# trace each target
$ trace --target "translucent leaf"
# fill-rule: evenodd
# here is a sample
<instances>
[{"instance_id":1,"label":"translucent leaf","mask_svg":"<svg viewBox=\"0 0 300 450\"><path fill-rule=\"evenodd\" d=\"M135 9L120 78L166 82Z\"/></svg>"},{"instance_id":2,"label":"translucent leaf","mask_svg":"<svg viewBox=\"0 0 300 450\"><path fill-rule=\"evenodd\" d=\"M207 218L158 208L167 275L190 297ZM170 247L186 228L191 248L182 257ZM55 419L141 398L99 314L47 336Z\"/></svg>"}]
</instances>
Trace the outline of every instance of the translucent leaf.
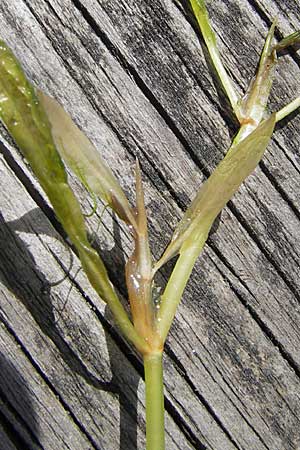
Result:
<instances>
[{"instance_id":1,"label":"translucent leaf","mask_svg":"<svg viewBox=\"0 0 300 450\"><path fill-rule=\"evenodd\" d=\"M77 126L73 121L70 116L57 101L41 92L39 92L38 97L46 112L51 124L53 137L59 152L62 158L65 162L78 177L88 190L98 196L113 209L121 218L135 227L135 220L131 209L127 199L117 180L112 173L110 169L105 163L96 149L86 136Z\"/></svg>"},{"instance_id":2,"label":"translucent leaf","mask_svg":"<svg viewBox=\"0 0 300 450\"><path fill-rule=\"evenodd\" d=\"M137 228L134 232L134 250L126 264L126 281L132 314L134 325L139 334L147 339L149 343L153 343L155 339L154 320L154 310L152 300L152 259L148 240L147 219L144 201L144 195L139 164L137 160L136 165L136 216Z\"/></svg>"},{"instance_id":3,"label":"translucent leaf","mask_svg":"<svg viewBox=\"0 0 300 450\"><path fill-rule=\"evenodd\" d=\"M250 83L246 93L242 100L240 108L240 115L239 120L242 125L248 125L248 127L244 127L243 132L243 138L256 128L261 121L264 115L273 81L274 75L274 71L277 59L272 43L274 35L274 30L276 25L276 21L274 21L267 36L261 55L258 70L255 76Z\"/></svg>"},{"instance_id":4,"label":"translucent leaf","mask_svg":"<svg viewBox=\"0 0 300 450\"><path fill-rule=\"evenodd\" d=\"M250 83L246 93L242 100L240 105L238 118L242 126L234 141L236 143L242 140L256 128L263 118L265 113L274 77L276 62L277 64L277 53L282 53L287 48L291 46L299 47L300 43L300 32L298 31L284 38L278 44L273 45L274 30L276 25L276 19L272 25L267 36L261 56L257 73ZM294 103L285 108L277 114L277 121L281 119L298 107L298 99Z\"/></svg>"},{"instance_id":5,"label":"translucent leaf","mask_svg":"<svg viewBox=\"0 0 300 450\"><path fill-rule=\"evenodd\" d=\"M156 270L171 258L194 245L200 237L207 236L212 225L215 219L222 209L231 198L245 179L254 169L262 157L271 137L275 123L275 113L270 118L266 120L245 139L234 147L219 164L212 174L204 183L176 229L170 243L162 257L156 265Z\"/></svg>"}]
</instances>

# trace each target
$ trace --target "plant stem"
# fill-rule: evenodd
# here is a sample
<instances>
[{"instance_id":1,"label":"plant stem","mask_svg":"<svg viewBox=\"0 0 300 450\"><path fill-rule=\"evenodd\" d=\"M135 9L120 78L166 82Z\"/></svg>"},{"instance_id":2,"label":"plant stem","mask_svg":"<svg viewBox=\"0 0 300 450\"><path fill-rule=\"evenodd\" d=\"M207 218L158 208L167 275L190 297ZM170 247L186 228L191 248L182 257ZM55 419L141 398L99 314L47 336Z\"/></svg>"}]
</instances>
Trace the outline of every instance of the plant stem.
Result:
<instances>
[{"instance_id":1,"label":"plant stem","mask_svg":"<svg viewBox=\"0 0 300 450\"><path fill-rule=\"evenodd\" d=\"M280 121L300 107L300 97L298 97L291 102L276 113L276 122Z\"/></svg>"},{"instance_id":2,"label":"plant stem","mask_svg":"<svg viewBox=\"0 0 300 450\"><path fill-rule=\"evenodd\" d=\"M179 303L194 266L195 262L204 246L207 239L207 234L201 234L195 244L181 253L177 261L161 298L161 302L157 320L157 331L163 342L165 341L175 315L177 307Z\"/></svg>"},{"instance_id":3,"label":"plant stem","mask_svg":"<svg viewBox=\"0 0 300 450\"><path fill-rule=\"evenodd\" d=\"M163 378L162 352L146 354L144 358L145 383L146 387L146 450L165 450L164 410Z\"/></svg>"}]
</instances>

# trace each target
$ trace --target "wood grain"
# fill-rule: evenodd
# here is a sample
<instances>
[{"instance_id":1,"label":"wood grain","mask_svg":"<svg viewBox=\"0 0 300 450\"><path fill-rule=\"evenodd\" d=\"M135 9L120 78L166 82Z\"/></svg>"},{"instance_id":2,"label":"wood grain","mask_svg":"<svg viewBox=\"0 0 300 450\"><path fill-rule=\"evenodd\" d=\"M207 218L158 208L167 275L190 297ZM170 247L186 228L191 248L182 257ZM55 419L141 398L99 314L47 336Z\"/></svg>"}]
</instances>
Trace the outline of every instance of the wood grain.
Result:
<instances>
[{"instance_id":1,"label":"wood grain","mask_svg":"<svg viewBox=\"0 0 300 450\"><path fill-rule=\"evenodd\" d=\"M165 384L167 449L256 450L291 450L300 448L299 422L300 418L300 279L300 195L299 116L278 126L262 162L223 211L217 231L213 234L195 268L167 342L165 358ZM237 127L222 96L218 94L200 34L185 0L99 0L2 0L0 7L0 35L13 49L29 77L37 86L58 99L92 140L114 171L132 202L134 198L133 167L136 156L142 167L153 255L159 256L179 219L201 183L224 154ZM0 321L0 436L2 449L142 449L145 443L143 370L139 358L124 342L104 305L91 289L36 180L2 128L2 141L0 165ZM224 62L241 94L254 73L265 35L273 17L278 16L277 39L300 28L300 5L296 2L247 0L207 2ZM107 265L111 278L126 303L126 293L123 276L124 262L132 249L129 231L105 210L100 223L101 204L96 215L88 219L91 232L98 230L95 243ZM280 59L269 110L276 110L299 94L299 56L293 51ZM72 183L87 213L91 210L93 202L73 178ZM167 267L157 282L163 283L168 273Z\"/></svg>"}]
</instances>

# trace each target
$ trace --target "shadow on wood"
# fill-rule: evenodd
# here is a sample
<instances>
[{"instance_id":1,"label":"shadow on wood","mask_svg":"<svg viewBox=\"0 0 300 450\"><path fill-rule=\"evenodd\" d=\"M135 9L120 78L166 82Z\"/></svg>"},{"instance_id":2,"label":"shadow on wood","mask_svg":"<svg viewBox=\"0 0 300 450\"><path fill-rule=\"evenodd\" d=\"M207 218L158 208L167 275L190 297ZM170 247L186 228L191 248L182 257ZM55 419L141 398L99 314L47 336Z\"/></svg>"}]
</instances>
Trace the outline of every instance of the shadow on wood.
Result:
<instances>
[{"instance_id":1,"label":"shadow on wood","mask_svg":"<svg viewBox=\"0 0 300 450\"><path fill-rule=\"evenodd\" d=\"M27 391L26 382L22 375L13 364L12 360L9 359L0 351L0 421L1 425L0 436L1 448L9 450L8 445L12 444L17 448L27 448L28 437L36 446L39 446L39 432L38 419L32 406L32 403ZM2 433L2 427L7 437L12 443L6 443L6 438Z\"/></svg>"},{"instance_id":2,"label":"shadow on wood","mask_svg":"<svg viewBox=\"0 0 300 450\"><path fill-rule=\"evenodd\" d=\"M109 382L103 382L92 374L60 333L57 316L54 315L54 308L51 298L51 285L46 279L44 275L37 267L34 259L26 245L16 232L37 233L57 237L55 232L45 219L41 210L37 208L17 220L5 223L2 215L0 212L0 264L1 281L26 307L41 329L53 342L59 351L63 359L72 372L76 372L89 384L97 389L109 392L118 397L120 406L120 450L137 448L137 390L140 378L129 362L124 367L124 359L120 359L120 354L109 332L105 330L106 339L112 377ZM31 434L35 437L37 424L34 419L34 411L29 415L32 419L28 425ZM1 363L1 378L5 380L14 380L13 376L6 377L4 359ZM26 399L21 393L19 388L18 393L30 410L30 399ZM25 225L33 222L37 225L34 231ZM120 382L120 373L122 373L122 382ZM31 294L40 293L39 297ZM108 314L106 309L106 319Z\"/></svg>"}]
</instances>

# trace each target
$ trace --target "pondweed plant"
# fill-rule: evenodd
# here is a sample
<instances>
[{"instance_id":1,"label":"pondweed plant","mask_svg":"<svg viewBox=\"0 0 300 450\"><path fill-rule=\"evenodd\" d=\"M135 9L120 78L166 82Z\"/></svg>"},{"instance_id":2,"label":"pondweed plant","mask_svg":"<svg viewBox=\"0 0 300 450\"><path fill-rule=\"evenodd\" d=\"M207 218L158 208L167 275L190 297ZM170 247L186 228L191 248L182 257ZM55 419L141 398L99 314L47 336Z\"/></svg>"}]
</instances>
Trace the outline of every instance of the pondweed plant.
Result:
<instances>
[{"instance_id":1,"label":"pondweed plant","mask_svg":"<svg viewBox=\"0 0 300 450\"><path fill-rule=\"evenodd\" d=\"M300 32L290 35L277 44L273 43L275 20L268 34L263 48L256 75L251 82L245 95L241 98L237 95L222 63L216 44L216 39L210 24L204 0L191 0L191 6L197 20L214 66L240 127L226 155L202 186L176 228L168 246L160 259L154 261L149 247L146 215L139 163L136 163L136 205L132 208L118 182L97 151L56 100L35 89L26 78L17 60L3 41L0 45L0 113L1 119L31 167L48 197L59 220L77 251L83 268L91 284L102 299L109 305L117 325L125 337L137 350L143 358L146 388L146 430L147 450L161 450L165 449L164 425L163 369L162 362L163 349L172 321L195 262L202 250L214 220L245 179L257 166L270 140L275 124L300 106L300 97L269 117L266 110L278 53L300 41ZM130 228L134 243L134 250L126 265L126 279L131 312L131 318L122 305L108 276L104 263L89 241L84 217L77 199L68 182L65 164L71 169L93 196L97 196L115 212ZM168 261L174 257L178 258L158 304L152 293L155 274Z\"/></svg>"}]
</instances>

